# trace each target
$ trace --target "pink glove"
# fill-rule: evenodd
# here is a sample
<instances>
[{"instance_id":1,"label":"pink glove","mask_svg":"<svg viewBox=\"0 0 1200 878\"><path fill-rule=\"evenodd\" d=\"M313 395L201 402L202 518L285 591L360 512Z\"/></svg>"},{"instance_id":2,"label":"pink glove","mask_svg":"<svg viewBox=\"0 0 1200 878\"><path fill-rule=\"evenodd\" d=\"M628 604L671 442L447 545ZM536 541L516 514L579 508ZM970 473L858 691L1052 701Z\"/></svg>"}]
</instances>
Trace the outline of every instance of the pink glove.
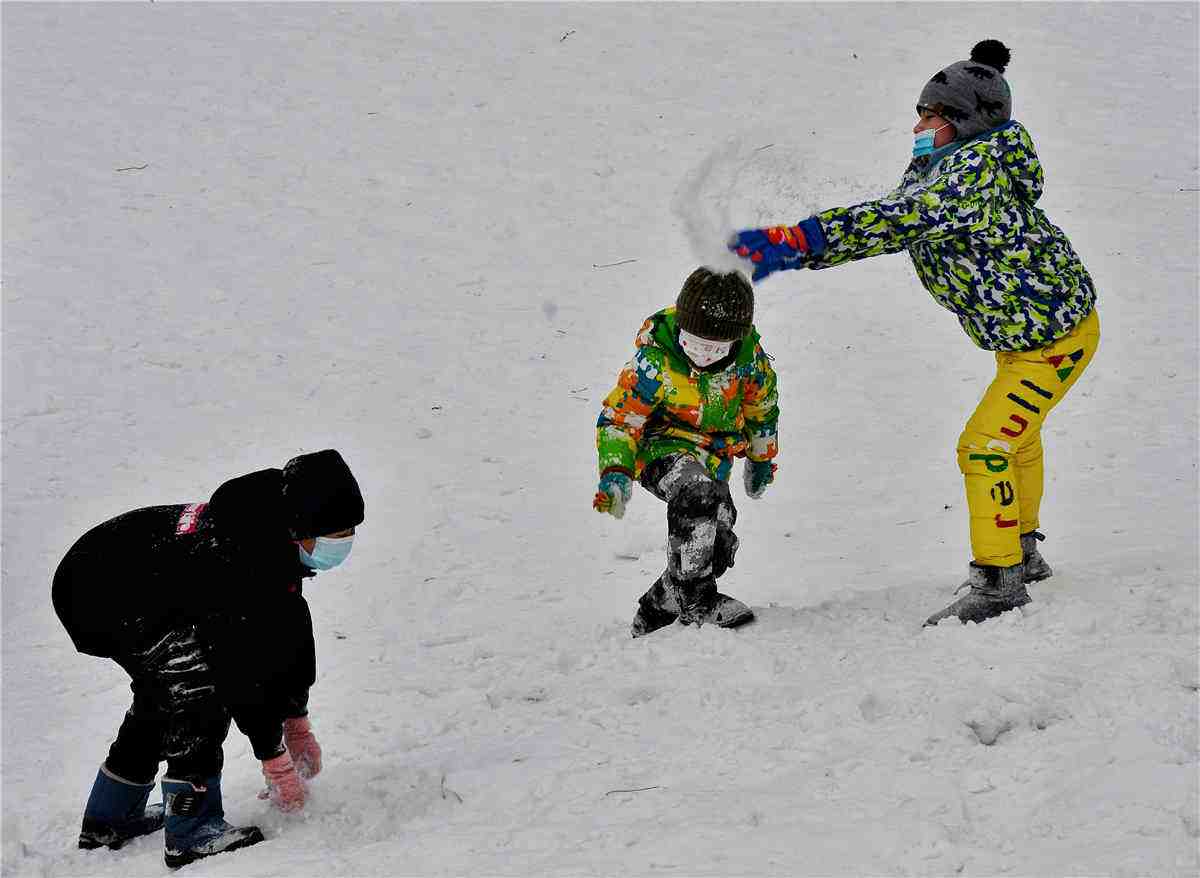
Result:
<instances>
[{"instance_id":1,"label":"pink glove","mask_svg":"<svg viewBox=\"0 0 1200 878\"><path fill-rule=\"evenodd\" d=\"M284 720L284 742L300 776L307 779L314 777L322 770L322 750L313 733L308 717L295 717Z\"/></svg>"},{"instance_id":2,"label":"pink glove","mask_svg":"<svg viewBox=\"0 0 1200 878\"><path fill-rule=\"evenodd\" d=\"M276 757L263 761L263 774L267 784L267 795L275 806L285 812L294 812L303 808L307 796L304 784L297 772L291 756L286 752Z\"/></svg>"}]
</instances>

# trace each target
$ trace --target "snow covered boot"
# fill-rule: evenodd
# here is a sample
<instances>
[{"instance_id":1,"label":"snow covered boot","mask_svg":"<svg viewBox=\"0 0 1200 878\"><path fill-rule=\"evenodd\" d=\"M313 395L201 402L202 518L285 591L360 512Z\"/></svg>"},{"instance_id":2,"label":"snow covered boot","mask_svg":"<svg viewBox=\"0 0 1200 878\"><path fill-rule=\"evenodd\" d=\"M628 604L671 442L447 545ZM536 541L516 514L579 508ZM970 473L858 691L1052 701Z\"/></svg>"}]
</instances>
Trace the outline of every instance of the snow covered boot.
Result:
<instances>
[{"instance_id":1,"label":"snow covered boot","mask_svg":"<svg viewBox=\"0 0 1200 878\"><path fill-rule=\"evenodd\" d=\"M647 592L639 600L639 607L631 626L631 634L635 639L672 624L677 620L677 613L668 608L677 606L673 594L669 593L664 584L665 574L660 576Z\"/></svg>"},{"instance_id":2,"label":"snow covered boot","mask_svg":"<svg viewBox=\"0 0 1200 878\"><path fill-rule=\"evenodd\" d=\"M99 770L85 808L78 844L81 849L93 849L104 847L114 850L118 849L128 840L157 831L164 825L164 810L161 802L147 807L148 797L155 783L138 784L115 775L103 763Z\"/></svg>"},{"instance_id":3,"label":"snow covered boot","mask_svg":"<svg viewBox=\"0 0 1200 878\"><path fill-rule=\"evenodd\" d=\"M636 638L670 625L680 618L686 624L713 624L720 627L733 628L752 620L755 616L748 606L734 598L716 591L715 577L707 577L697 583L673 585L668 574L663 574L639 600L639 608L631 626L631 635Z\"/></svg>"},{"instance_id":4,"label":"snow covered boot","mask_svg":"<svg viewBox=\"0 0 1200 878\"><path fill-rule=\"evenodd\" d=\"M679 619L686 624L695 624L699 627L705 624L710 624L732 629L753 619L753 613L744 603L717 591L714 577L708 577L692 583L680 583L676 590L676 599L680 607Z\"/></svg>"},{"instance_id":5,"label":"snow covered boot","mask_svg":"<svg viewBox=\"0 0 1200 878\"><path fill-rule=\"evenodd\" d=\"M999 615L1004 612L1025 605L1031 601L1023 581L1023 565L1019 564L1007 567L983 566L971 561L969 577L956 591L969 587L968 593L928 619L924 625L933 626L949 616L957 617L961 623L979 622Z\"/></svg>"},{"instance_id":6,"label":"snow covered boot","mask_svg":"<svg viewBox=\"0 0 1200 878\"><path fill-rule=\"evenodd\" d=\"M189 782L163 778L162 785L166 812L165 835L165 863L170 868L175 869L202 858L246 847L265 840L263 834L257 826L235 827L225 821L220 788L220 779L217 775L198 787Z\"/></svg>"},{"instance_id":7,"label":"snow covered boot","mask_svg":"<svg viewBox=\"0 0 1200 878\"><path fill-rule=\"evenodd\" d=\"M747 605L733 597L718 592L702 613L695 616L696 625L713 624L723 628L734 628L752 621L754 617L754 613Z\"/></svg>"},{"instance_id":8,"label":"snow covered boot","mask_svg":"<svg viewBox=\"0 0 1200 878\"><path fill-rule=\"evenodd\" d=\"M1020 536L1023 558L1022 565L1024 582L1028 583L1040 581L1052 576L1052 569L1040 553L1036 543L1045 539L1044 535L1035 530Z\"/></svg>"}]
</instances>

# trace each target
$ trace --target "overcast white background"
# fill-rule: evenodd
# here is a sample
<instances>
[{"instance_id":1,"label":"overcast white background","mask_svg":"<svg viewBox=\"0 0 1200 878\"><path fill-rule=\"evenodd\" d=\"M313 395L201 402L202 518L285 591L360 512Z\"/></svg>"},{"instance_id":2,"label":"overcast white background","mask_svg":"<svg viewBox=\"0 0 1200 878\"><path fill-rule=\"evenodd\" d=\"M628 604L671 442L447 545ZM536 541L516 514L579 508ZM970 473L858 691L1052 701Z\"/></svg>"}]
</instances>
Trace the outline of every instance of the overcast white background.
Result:
<instances>
[{"instance_id":1,"label":"overcast white background","mask_svg":"<svg viewBox=\"0 0 1200 878\"><path fill-rule=\"evenodd\" d=\"M305 813L286 819L258 800L259 766L236 729L226 742L225 807L231 821L263 825L268 842L187 868L194 875L1195 875L1197 871L1197 8L1195 4L529 4L3 4L3 868L5 875L165 875L158 834L115 852L74 849L87 789L128 704L127 680L114 663L76 654L49 605L50 576L63 553L90 526L132 507L205 500L222 480L324 447L339 447L362 482L368 512L350 561L309 584L321 672L310 707L326 760ZM640 489L623 522L593 514L595 417L644 317L670 302L695 265L719 260L726 228L789 220L889 191L907 163L916 96L929 77L985 37L1010 45L1014 116L1030 128L1048 175L1043 207L1068 234L1099 287L1103 341L1094 365L1048 421L1044 551L1056 571L1026 608L980 626L920 628L962 580L970 554L954 442L995 367L919 286L905 255L773 278L756 288L756 323L781 376L779 481L756 503L736 491L742 552L721 587L756 607L760 622L737 632L672 628L635 642L627 634L636 599L663 566L664 508ZM96 569L96 589L116 587L125 558Z\"/></svg>"}]
</instances>

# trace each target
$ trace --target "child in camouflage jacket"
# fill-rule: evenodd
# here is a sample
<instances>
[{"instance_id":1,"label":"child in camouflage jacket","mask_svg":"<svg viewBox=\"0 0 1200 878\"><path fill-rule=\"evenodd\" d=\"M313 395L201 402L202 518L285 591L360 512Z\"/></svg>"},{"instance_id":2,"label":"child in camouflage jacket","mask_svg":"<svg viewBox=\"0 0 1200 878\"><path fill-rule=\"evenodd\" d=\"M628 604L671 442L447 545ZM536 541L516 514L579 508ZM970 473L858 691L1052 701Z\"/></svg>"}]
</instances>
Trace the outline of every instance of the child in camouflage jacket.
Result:
<instances>
[{"instance_id":1,"label":"child in camouflage jacket","mask_svg":"<svg viewBox=\"0 0 1200 878\"><path fill-rule=\"evenodd\" d=\"M987 39L974 47L970 58L939 71L925 86L918 101L913 158L896 190L884 198L851 207L828 209L794 226L744 230L735 235L729 247L752 264L756 281L782 269L821 268L906 249L922 283L939 304L955 313L967 334L979 347L996 353L997 373L958 440L957 459L965 480L973 557L967 582L970 592L927 620L930 625L949 617L978 622L1029 602L1026 584L1052 575L1037 547L1043 480L1042 422L1089 365L1100 339L1093 282L1065 235L1036 205L1043 187L1043 172L1028 131L1011 117L1011 93L1003 75L1011 54L1001 42Z\"/></svg>"},{"instance_id":2,"label":"child in camouflage jacket","mask_svg":"<svg viewBox=\"0 0 1200 878\"><path fill-rule=\"evenodd\" d=\"M668 505L668 560L666 570L642 597L631 630L635 638L676 621L734 627L754 618L746 604L716 591L716 579L732 566L739 541L732 530L737 515L727 483L734 458L745 457L744 484L749 497L760 498L775 474L778 416L776 375L753 327L753 291L741 273L718 274L699 267L686 280L675 304L647 318L636 339L637 352L621 372L616 386L606 398L597 423L600 481L592 506L598 511L622 517L635 480Z\"/></svg>"}]
</instances>

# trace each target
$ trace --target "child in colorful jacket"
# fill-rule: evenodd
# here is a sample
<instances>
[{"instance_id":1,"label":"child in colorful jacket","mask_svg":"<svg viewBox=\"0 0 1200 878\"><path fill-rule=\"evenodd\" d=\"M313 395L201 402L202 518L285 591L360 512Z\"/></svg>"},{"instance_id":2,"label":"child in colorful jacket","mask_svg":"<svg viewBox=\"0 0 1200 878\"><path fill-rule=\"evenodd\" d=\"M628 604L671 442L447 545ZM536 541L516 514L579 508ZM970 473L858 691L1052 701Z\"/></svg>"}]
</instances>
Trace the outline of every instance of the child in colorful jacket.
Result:
<instances>
[{"instance_id":1,"label":"child in colorful jacket","mask_svg":"<svg viewBox=\"0 0 1200 878\"><path fill-rule=\"evenodd\" d=\"M978 622L1030 602L1026 584L1052 575L1037 546L1043 476L1042 423L1090 363L1100 341L1093 282L1065 235L1036 205L1043 187L1043 172L1027 129L1011 118L1011 93L1003 75L1011 52L999 41L985 40L974 47L969 60L952 63L927 82L918 101L913 158L896 190L878 201L824 211L794 226L745 230L734 235L729 247L752 264L756 281L782 269L821 269L864 258L907 250L922 283L938 303L955 313L967 334L979 347L996 353L997 373L958 440L957 459L965 481L973 553L966 595L926 620L931 625L949 617Z\"/></svg>"},{"instance_id":2,"label":"child in colorful jacket","mask_svg":"<svg viewBox=\"0 0 1200 878\"><path fill-rule=\"evenodd\" d=\"M676 622L735 627L753 619L752 611L740 601L716 591L716 579L732 566L739 543L733 529L737 515L727 483L735 457L745 457L744 486L749 497L758 499L774 479L778 414L776 376L752 323L754 291L741 273L720 274L698 267L686 280L675 304L647 318L636 339L637 352L621 372L616 386L606 398L597 423L600 480L593 507L621 519L635 479L667 505L668 557L666 570L641 598L631 629L634 638Z\"/></svg>"}]
</instances>

